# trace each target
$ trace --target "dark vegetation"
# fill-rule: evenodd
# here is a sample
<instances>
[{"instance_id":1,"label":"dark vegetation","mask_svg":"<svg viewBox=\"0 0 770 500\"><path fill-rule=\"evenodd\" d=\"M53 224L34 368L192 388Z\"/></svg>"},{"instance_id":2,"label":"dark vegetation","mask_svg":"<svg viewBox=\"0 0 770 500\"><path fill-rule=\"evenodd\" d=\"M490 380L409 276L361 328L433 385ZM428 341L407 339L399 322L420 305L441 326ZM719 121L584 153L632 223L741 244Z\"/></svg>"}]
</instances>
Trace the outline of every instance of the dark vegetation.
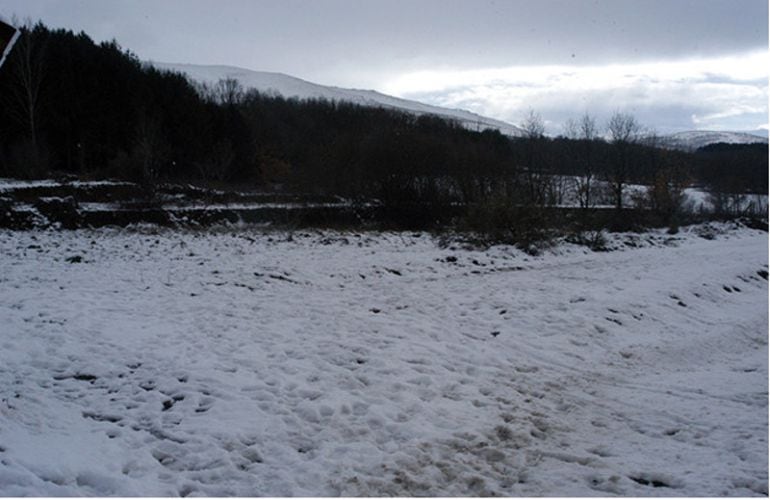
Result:
<instances>
[{"instance_id":1,"label":"dark vegetation","mask_svg":"<svg viewBox=\"0 0 770 500\"><path fill-rule=\"evenodd\" d=\"M742 211L738 198L750 193L767 193L767 145L713 145L692 153L659 148L655 137L645 133L632 116L618 112L607 125L608 139L588 114L569 124L567 136L550 139L543 134L542 120L533 112L523 125L525 137L511 138L494 131L475 132L440 118L329 101L285 99L243 89L234 81L222 81L212 86L194 84L181 75L149 67L114 41L96 44L84 33L50 29L39 23L27 27L0 73L0 177L39 178L63 173L91 179L111 178L134 181L153 193L161 183L182 182L208 187L268 190L344 197L361 206L374 202L379 206L377 217L392 225L423 227L446 224L448 218L498 239L518 241L545 238L551 230L569 225L579 231L600 227L625 228L635 224L661 223L675 225L684 221L682 190L693 183L713 191L717 209L725 214ZM646 184L649 188L630 202L622 197L625 184ZM583 210L556 210L571 195ZM597 204L614 205L613 215L597 214Z\"/></svg>"}]
</instances>

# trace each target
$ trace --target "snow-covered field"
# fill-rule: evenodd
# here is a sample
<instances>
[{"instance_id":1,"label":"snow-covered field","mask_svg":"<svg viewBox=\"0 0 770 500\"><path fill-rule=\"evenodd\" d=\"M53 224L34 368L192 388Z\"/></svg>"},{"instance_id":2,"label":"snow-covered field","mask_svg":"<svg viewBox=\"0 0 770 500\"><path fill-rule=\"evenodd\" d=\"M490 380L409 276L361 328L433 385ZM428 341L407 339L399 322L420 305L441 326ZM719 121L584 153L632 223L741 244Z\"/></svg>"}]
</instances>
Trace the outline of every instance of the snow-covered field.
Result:
<instances>
[{"instance_id":1,"label":"snow-covered field","mask_svg":"<svg viewBox=\"0 0 770 500\"><path fill-rule=\"evenodd\" d=\"M565 243L535 258L508 247L469 251L458 244L443 247L427 234L284 233L242 228L193 232L145 228L0 233L0 495L219 495L504 495L765 496L768 491L768 339L767 233L724 225L688 228L674 237L661 233L613 236L618 251L597 254Z\"/></svg>"}]
</instances>

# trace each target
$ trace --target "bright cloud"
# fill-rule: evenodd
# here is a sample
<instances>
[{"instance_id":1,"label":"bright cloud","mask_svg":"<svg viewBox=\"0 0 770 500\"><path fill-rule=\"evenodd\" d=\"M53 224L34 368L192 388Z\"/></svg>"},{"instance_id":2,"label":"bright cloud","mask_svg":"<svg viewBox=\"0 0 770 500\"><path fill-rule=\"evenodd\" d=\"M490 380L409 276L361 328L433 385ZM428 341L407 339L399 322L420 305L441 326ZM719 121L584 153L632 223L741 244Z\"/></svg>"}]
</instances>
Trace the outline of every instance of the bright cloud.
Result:
<instances>
[{"instance_id":1,"label":"bright cloud","mask_svg":"<svg viewBox=\"0 0 770 500\"><path fill-rule=\"evenodd\" d=\"M554 133L560 132L559 126L569 117L588 111L602 119L617 109L628 110L638 115L641 121L664 132L690 128L707 129L752 129L767 122L768 82L768 52L762 51L732 56L657 62L587 66L548 65L462 70L449 69L413 72L401 75L387 82L382 91L407 98L417 99L444 106L466 108L482 114L515 123L519 123L530 108L540 112Z\"/></svg>"}]
</instances>

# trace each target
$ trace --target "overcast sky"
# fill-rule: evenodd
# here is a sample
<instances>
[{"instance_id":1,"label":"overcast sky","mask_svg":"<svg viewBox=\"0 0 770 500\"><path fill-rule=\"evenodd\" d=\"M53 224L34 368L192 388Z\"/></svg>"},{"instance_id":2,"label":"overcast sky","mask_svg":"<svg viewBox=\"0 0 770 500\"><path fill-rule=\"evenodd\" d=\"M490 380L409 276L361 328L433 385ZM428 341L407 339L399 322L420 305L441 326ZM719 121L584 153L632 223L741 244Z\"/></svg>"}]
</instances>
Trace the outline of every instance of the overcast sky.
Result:
<instances>
[{"instance_id":1,"label":"overcast sky","mask_svg":"<svg viewBox=\"0 0 770 500\"><path fill-rule=\"evenodd\" d=\"M113 38L143 59L165 62L235 65L251 69L282 72L322 84L371 89L449 107L459 107L518 124L531 108L543 116L551 133L558 133L565 119L588 111L603 120L615 109L632 112L646 125L662 132L689 129L751 130L768 127L768 0L275 0L0 0L0 15L43 20L47 25L84 31L97 41Z\"/></svg>"}]
</instances>

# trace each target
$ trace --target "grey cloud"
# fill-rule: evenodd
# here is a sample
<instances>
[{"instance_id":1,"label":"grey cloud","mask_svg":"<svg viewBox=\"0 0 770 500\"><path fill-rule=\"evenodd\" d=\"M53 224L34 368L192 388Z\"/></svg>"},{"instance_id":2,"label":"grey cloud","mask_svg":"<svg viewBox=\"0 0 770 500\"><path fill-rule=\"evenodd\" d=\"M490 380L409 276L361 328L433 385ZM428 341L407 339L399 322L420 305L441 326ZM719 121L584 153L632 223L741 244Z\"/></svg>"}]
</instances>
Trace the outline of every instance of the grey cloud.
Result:
<instances>
[{"instance_id":1,"label":"grey cloud","mask_svg":"<svg viewBox=\"0 0 770 500\"><path fill-rule=\"evenodd\" d=\"M54 25L85 30L97 38L114 38L146 59L199 63L226 63L258 69L276 70L311 78L335 79L330 70L363 74L369 71L408 71L430 66L481 67L525 64L589 64L734 52L768 45L767 2L763 0L417 0L283 0L277 1L213 0L1 0L1 11L39 17Z\"/></svg>"},{"instance_id":2,"label":"grey cloud","mask_svg":"<svg viewBox=\"0 0 770 500\"><path fill-rule=\"evenodd\" d=\"M767 125L767 81L752 84L740 81L729 81L721 77L719 83L706 80L696 82L652 80L640 78L630 87L571 88L562 81L555 85L499 86L493 88L483 84L465 87L459 86L446 90L409 93L405 97L448 107L467 109L518 125L523 119L530 108L543 115L549 134L560 134L566 120L586 112L595 115L601 122L606 121L613 112L620 109L634 114L643 125L663 133L692 129L751 130Z\"/></svg>"}]
</instances>

